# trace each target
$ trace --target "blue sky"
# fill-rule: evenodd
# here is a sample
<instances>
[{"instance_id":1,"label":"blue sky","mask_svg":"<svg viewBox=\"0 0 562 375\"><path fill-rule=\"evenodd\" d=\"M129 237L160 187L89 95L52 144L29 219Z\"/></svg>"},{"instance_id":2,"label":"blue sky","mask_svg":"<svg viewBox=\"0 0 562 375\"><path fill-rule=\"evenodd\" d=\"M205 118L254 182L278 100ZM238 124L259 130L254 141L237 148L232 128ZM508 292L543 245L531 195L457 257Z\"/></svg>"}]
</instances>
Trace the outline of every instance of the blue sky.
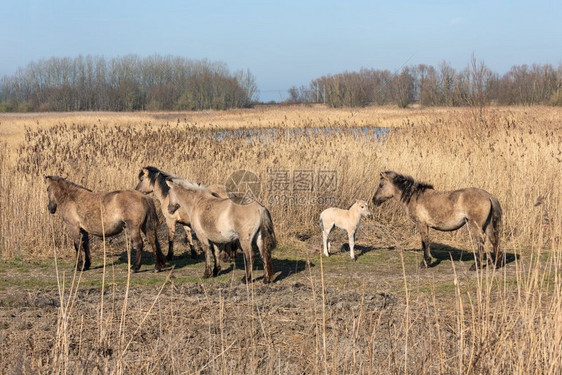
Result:
<instances>
[{"instance_id":1,"label":"blue sky","mask_svg":"<svg viewBox=\"0 0 562 375\"><path fill-rule=\"evenodd\" d=\"M473 54L498 73L503 73L515 64L548 63L555 65L562 63L562 1L342 1L323 0L229 1L202 0L198 1L163 0L149 1L113 0L3 0L0 9L0 76L13 73L30 62L51 57L74 57L80 54L113 57L136 54L142 57L157 54L225 62L231 70L249 69L256 78L263 100L278 100L284 98L289 87L305 85L322 75L368 68L398 70L404 63L437 65L446 60L458 69L465 68Z\"/></svg>"}]
</instances>

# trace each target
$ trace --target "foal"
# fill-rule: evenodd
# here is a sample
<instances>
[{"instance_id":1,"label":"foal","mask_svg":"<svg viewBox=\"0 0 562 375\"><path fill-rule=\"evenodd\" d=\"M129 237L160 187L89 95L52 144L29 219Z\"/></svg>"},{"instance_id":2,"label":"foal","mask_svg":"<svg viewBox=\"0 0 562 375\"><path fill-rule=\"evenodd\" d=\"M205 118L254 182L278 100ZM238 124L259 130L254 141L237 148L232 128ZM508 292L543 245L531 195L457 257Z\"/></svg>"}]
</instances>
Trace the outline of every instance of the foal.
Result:
<instances>
[{"instance_id":1,"label":"foal","mask_svg":"<svg viewBox=\"0 0 562 375\"><path fill-rule=\"evenodd\" d=\"M356 200L356 202L347 210L332 207L323 211L320 216L320 225L323 237L323 251L325 256L329 256L330 243L328 241L329 234L334 227L334 226L347 231L348 235L350 251L350 255L353 260L357 260L354 253L355 234L359 226L360 220L362 216L369 218L373 216L372 215L368 207L368 203L363 200Z\"/></svg>"}]
</instances>

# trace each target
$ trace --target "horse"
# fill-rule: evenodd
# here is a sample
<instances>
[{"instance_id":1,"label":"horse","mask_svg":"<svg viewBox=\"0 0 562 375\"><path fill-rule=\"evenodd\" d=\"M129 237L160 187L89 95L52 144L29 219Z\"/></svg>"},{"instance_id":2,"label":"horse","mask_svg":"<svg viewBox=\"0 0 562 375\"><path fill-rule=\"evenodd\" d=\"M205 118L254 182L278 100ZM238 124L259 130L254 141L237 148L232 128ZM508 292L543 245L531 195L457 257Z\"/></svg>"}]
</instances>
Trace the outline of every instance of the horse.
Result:
<instances>
[{"instance_id":1,"label":"horse","mask_svg":"<svg viewBox=\"0 0 562 375\"><path fill-rule=\"evenodd\" d=\"M241 282L247 283L252 281L253 264L253 251L257 248L263 262L264 272L264 283L272 282L273 270L271 253L276 245L276 238L271 216L267 208L255 201L243 201L247 204L238 204L236 200L217 197L199 186L176 180L167 180L166 184L170 187L168 211L171 215L180 207L188 212L191 221L191 225L205 252L205 271L203 277L217 276L220 270L218 262L218 252L216 248L212 254L210 248L210 244L227 244L238 240L244 254L246 273ZM214 268L211 270L211 254L214 258Z\"/></svg>"},{"instance_id":2,"label":"horse","mask_svg":"<svg viewBox=\"0 0 562 375\"><path fill-rule=\"evenodd\" d=\"M356 260L354 251L355 235L360 223L361 217L365 217L370 218L372 215L368 207L368 203L363 200L356 200L352 206L347 210L331 207L324 210L320 215L320 225L323 237L323 251L325 256L329 256L330 243L328 241L329 234L334 227L346 230L348 235L350 251L350 255L353 260Z\"/></svg>"},{"instance_id":3,"label":"horse","mask_svg":"<svg viewBox=\"0 0 562 375\"><path fill-rule=\"evenodd\" d=\"M153 249L155 261L155 270L160 271L167 265L160 248L157 236L158 219L154 203L150 198L137 191L131 190L104 192L93 192L89 189L57 176L45 176L48 198L48 209L51 214L59 212L73 240L77 258L77 269L88 270L91 266L89 244L89 234L100 237L117 235L126 229L131 242L131 249L137 252L132 270L137 273L140 268L143 248L142 231ZM85 259L83 263L80 248L84 250Z\"/></svg>"},{"instance_id":4,"label":"horse","mask_svg":"<svg viewBox=\"0 0 562 375\"><path fill-rule=\"evenodd\" d=\"M190 218L187 212L183 209L179 209L171 215L166 208L169 202L169 188L165 181L169 179L180 181L184 181L188 184L195 184L200 187L208 190L213 194L221 198L229 198L228 193L224 185L213 185L208 187L199 183L193 183L152 166L146 166L139 171L138 177L139 181L135 189L145 194L153 193L160 203L168 231L168 247L167 260L173 260L173 244L177 222L183 226L186 236L186 242L190 248L191 257L196 258L198 253L194 244L190 222ZM224 246L223 259L228 261L233 251L236 252L236 247L230 245Z\"/></svg>"},{"instance_id":5,"label":"horse","mask_svg":"<svg viewBox=\"0 0 562 375\"><path fill-rule=\"evenodd\" d=\"M414 180L412 177L396 173L392 171L385 171L380 174L379 186L372 199L373 203L378 206L389 199L394 198L404 206L409 216L416 226L420 234L424 255L420 264L421 268L428 267L432 261L430 250L429 231L430 227L440 231L455 231L467 224L471 235L475 238L478 250L478 255L471 269L484 266L483 262L485 238L487 236L493 247L495 268L501 266L501 254L499 246L502 218L502 210L498 199L483 189L471 187L452 191L436 191L432 185Z\"/></svg>"}]
</instances>

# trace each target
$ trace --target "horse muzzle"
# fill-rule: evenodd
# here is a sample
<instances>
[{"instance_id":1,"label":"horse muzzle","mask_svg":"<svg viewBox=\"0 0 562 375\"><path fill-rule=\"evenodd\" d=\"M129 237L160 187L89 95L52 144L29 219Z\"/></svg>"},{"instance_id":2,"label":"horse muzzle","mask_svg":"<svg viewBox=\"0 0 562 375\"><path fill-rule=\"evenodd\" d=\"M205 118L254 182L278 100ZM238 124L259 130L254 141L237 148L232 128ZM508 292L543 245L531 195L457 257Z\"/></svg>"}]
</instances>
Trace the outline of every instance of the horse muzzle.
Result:
<instances>
[{"instance_id":1,"label":"horse muzzle","mask_svg":"<svg viewBox=\"0 0 562 375\"><path fill-rule=\"evenodd\" d=\"M173 214L179 209L180 205L176 203L177 204L172 205L168 205L168 210L169 214Z\"/></svg>"},{"instance_id":2,"label":"horse muzzle","mask_svg":"<svg viewBox=\"0 0 562 375\"><path fill-rule=\"evenodd\" d=\"M48 204L48 210L50 213L51 214L55 214L56 212L57 207L56 205Z\"/></svg>"},{"instance_id":3,"label":"horse muzzle","mask_svg":"<svg viewBox=\"0 0 562 375\"><path fill-rule=\"evenodd\" d=\"M384 199L378 198L373 197L372 201L374 205L378 207L379 206L387 200L388 199Z\"/></svg>"}]
</instances>

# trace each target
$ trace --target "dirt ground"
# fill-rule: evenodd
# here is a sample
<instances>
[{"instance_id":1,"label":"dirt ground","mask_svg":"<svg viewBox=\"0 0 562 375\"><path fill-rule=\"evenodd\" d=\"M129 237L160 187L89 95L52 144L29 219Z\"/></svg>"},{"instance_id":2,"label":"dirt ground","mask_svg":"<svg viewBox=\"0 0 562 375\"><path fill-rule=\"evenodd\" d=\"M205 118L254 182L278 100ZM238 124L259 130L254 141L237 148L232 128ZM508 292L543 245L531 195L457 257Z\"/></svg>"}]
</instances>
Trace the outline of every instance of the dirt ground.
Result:
<instances>
[{"instance_id":1,"label":"dirt ground","mask_svg":"<svg viewBox=\"0 0 562 375\"><path fill-rule=\"evenodd\" d=\"M446 373L454 356L455 330L455 298L459 285L464 290L474 284L477 275L469 269L472 264L472 253L439 243L433 243L434 264L428 269L420 269L421 252L384 245L374 248L372 234L378 232L367 222L361 229L357 241L357 262L351 260L345 244L345 233L332 233L331 257L320 259L320 235L304 235L281 242L274 253L275 282L265 286L261 281L262 274L261 263L256 261L255 282L249 285L240 284L244 267L240 253L233 264L223 263L221 274L214 279L202 279L204 259L189 259L185 244L177 241L177 255L166 272L154 273L151 253L144 253L141 273L128 275L126 255L121 239L106 244L107 257L105 272L103 265L103 249L99 241L93 242L93 267L82 275L73 273L71 249L59 249L58 278L54 259L33 262L21 260L9 261L0 266L0 373L34 373L65 369L68 373L85 374L115 372L160 373L315 373L327 367L337 372L356 373L420 372L424 368ZM516 266L509 264L499 272L505 280L515 277ZM516 258L509 253L508 262Z\"/></svg>"}]
</instances>

